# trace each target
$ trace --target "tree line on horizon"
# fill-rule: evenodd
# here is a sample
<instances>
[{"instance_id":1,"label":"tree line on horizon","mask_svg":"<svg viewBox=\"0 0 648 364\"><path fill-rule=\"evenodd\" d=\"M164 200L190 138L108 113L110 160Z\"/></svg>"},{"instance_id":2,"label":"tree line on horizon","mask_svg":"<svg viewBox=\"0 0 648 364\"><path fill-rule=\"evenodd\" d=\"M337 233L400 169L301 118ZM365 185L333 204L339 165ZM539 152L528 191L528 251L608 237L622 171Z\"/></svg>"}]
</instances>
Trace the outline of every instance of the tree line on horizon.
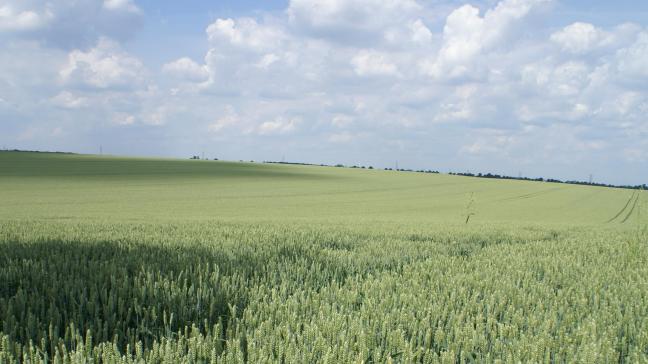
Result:
<instances>
[{"instance_id":1,"label":"tree line on horizon","mask_svg":"<svg viewBox=\"0 0 648 364\"><path fill-rule=\"evenodd\" d=\"M543 182L592 186L641 190L648 190L648 184L628 185L620 185L592 182L573 180L563 180L552 178L546 178L540 177L536 178L524 177L520 176L518 177L489 173L453 172L451 171L447 174L460 176L482 178L513 180ZM348 166L341 164L330 165L326 164L318 164L298 162L272 161L264 161L263 163L279 164L300 165L320 166L344 168L349 168L374 169L373 165L367 167L354 165ZM439 174L442 172L435 170L418 169L418 170L398 168L390 168L388 167L383 170L390 171Z\"/></svg>"},{"instance_id":2,"label":"tree line on horizon","mask_svg":"<svg viewBox=\"0 0 648 364\"><path fill-rule=\"evenodd\" d=\"M634 185L619 185L600 183L583 181L573 180L568 180L564 181L559 179L538 177L539 178L518 177L488 173L484 174L480 173L475 174L468 172L463 173L459 172L449 172L450 175L455 175L471 177L499 179L518 180L542 182L568 184L583 185L603 187L629 189L644 190L648 189L648 185L644 184Z\"/></svg>"}]
</instances>

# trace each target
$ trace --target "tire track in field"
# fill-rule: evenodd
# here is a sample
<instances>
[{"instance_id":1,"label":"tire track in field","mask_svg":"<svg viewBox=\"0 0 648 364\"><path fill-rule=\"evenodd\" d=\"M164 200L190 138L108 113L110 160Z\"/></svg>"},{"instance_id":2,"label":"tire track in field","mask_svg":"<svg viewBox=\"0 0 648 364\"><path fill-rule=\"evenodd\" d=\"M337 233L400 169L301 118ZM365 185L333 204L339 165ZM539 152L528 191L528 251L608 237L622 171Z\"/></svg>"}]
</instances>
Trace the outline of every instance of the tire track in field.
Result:
<instances>
[{"instance_id":1,"label":"tire track in field","mask_svg":"<svg viewBox=\"0 0 648 364\"><path fill-rule=\"evenodd\" d=\"M628 207L631 203L635 197L635 196L637 193L637 191L633 191L630 196L623 208L614 216L607 221L605 222L608 223L609 223L613 221L623 214L623 213Z\"/></svg>"},{"instance_id":2,"label":"tire track in field","mask_svg":"<svg viewBox=\"0 0 648 364\"><path fill-rule=\"evenodd\" d=\"M527 199L543 195L551 192L557 190L563 189L565 187L556 187L548 189L547 189L535 192L525 194L517 196L506 198L498 200L499 201L507 201L516 200Z\"/></svg>"},{"instance_id":3,"label":"tire track in field","mask_svg":"<svg viewBox=\"0 0 648 364\"><path fill-rule=\"evenodd\" d=\"M632 207L628 213L625 217L621 222L621 223L625 223L632 215L637 205L640 195L641 194L637 193L633 203Z\"/></svg>"}]
</instances>

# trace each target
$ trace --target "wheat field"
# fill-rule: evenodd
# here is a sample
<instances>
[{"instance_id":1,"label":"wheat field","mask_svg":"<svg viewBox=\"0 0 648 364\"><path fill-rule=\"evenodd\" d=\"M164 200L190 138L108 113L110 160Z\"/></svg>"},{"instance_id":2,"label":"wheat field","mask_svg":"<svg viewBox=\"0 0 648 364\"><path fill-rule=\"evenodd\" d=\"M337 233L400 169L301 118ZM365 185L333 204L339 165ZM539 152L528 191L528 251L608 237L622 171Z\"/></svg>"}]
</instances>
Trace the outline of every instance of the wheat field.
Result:
<instances>
[{"instance_id":1,"label":"wheat field","mask_svg":"<svg viewBox=\"0 0 648 364\"><path fill-rule=\"evenodd\" d=\"M644 191L521 181L495 180L446 175L329 167L34 153L1 152L0 163L0 363L384 363L461 363L468 362L627 363L648 362L648 237Z\"/></svg>"}]
</instances>

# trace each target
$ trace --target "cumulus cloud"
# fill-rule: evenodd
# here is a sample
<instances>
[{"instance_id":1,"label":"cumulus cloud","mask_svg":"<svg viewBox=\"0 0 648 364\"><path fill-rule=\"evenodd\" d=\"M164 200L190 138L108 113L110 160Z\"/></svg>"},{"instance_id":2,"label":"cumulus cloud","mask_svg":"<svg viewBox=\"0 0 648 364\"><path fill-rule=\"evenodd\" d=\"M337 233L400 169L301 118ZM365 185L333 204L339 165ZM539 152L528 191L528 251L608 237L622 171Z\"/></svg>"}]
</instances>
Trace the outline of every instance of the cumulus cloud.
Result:
<instances>
[{"instance_id":1,"label":"cumulus cloud","mask_svg":"<svg viewBox=\"0 0 648 364\"><path fill-rule=\"evenodd\" d=\"M134 124L136 119L134 115L129 114L125 113L114 113L112 116L112 122L119 125L129 125Z\"/></svg>"},{"instance_id":2,"label":"cumulus cloud","mask_svg":"<svg viewBox=\"0 0 648 364\"><path fill-rule=\"evenodd\" d=\"M468 84L457 86L452 93L449 93L442 103L440 103L439 108L433 120L440 123L447 122L455 122L466 121L474 118L481 112L485 114L487 113L483 110L478 110L478 104L480 103L481 99L478 94L480 91L478 84Z\"/></svg>"},{"instance_id":3,"label":"cumulus cloud","mask_svg":"<svg viewBox=\"0 0 648 364\"><path fill-rule=\"evenodd\" d=\"M479 155L481 156L489 154L508 154L510 149L518 142L518 138L516 136L508 135L497 131L487 130L479 134L482 134L474 141L467 145L462 146L460 149L460 153L464 153L474 155Z\"/></svg>"},{"instance_id":4,"label":"cumulus cloud","mask_svg":"<svg viewBox=\"0 0 648 364\"><path fill-rule=\"evenodd\" d=\"M558 64L551 62L544 62L528 64L523 67L521 73L522 81L531 89L538 89L542 94L549 95L554 95L562 97L576 95L584 91L590 80L589 76L591 71L589 67L586 63L579 61L568 61L562 64Z\"/></svg>"},{"instance_id":5,"label":"cumulus cloud","mask_svg":"<svg viewBox=\"0 0 648 364\"><path fill-rule=\"evenodd\" d=\"M268 69L269 67L280 59L276 54L272 53L268 53L263 56L257 64L258 67L264 69Z\"/></svg>"},{"instance_id":6,"label":"cumulus cloud","mask_svg":"<svg viewBox=\"0 0 648 364\"><path fill-rule=\"evenodd\" d=\"M387 56L383 54L374 51L362 50L355 55L351 60L351 64L352 64L356 73L361 76L384 75L398 75L398 69L396 65L388 60Z\"/></svg>"},{"instance_id":7,"label":"cumulus cloud","mask_svg":"<svg viewBox=\"0 0 648 364\"><path fill-rule=\"evenodd\" d=\"M561 46L562 49L573 53L584 53L602 45L610 41L610 36L590 23L576 22L551 35L551 40Z\"/></svg>"},{"instance_id":8,"label":"cumulus cloud","mask_svg":"<svg viewBox=\"0 0 648 364\"><path fill-rule=\"evenodd\" d=\"M218 133L231 126L234 126L242 121L239 116L231 105L228 105L224 114L224 115L218 118L212 123L208 127L208 131L214 133Z\"/></svg>"},{"instance_id":9,"label":"cumulus cloud","mask_svg":"<svg viewBox=\"0 0 648 364\"><path fill-rule=\"evenodd\" d=\"M351 41L359 41L378 40L388 27L397 24L414 16L422 10L422 6L413 0L355 0L351 1L341 0L291 0L287 12L291 24L304 32L337 42L344 43Z\"/></svg>"},{"instance_id":10,"label":"cumulus cloud","mask_svg":"<svg viewBox=\"0 0 648 364\"><path fill-rule=\"evenodd\" d=\"M103 0L103 8L113 11L122 11L134 13L139 13L141 10L136 6L132 0Z\"/></svg>"},{"instance_id":11,"label":"cumulus cloud","mask_svg":"<svg viewBox=\"0 0 648 364\"><path fill-rule=\"evenodd\" d=\"M69 53L67 64L60 70L60 76L64 83L79 87L88 87L101 89L120 88L133 88L143 81L145 69L143 63L138 59L124 52L117 43L107 38L101 38L95 46L87 51L75 50Z\"/></svg>"},{"instance_id":12,"label":"cumulus cloud","mask_svg":"<svg viewBox=\"0 0 648 364\"><path fill-rule=\"evenodd\" d=\"M70 109L77 109L82 108L88 106L88 98L81 96L77 96L72 93L68 91L63 91L50 99L53 105L63 108Z\"/></svg>"},{"instance_id":13,"label":"cumulus cloud","mask_svg":"<svg viewBox=\"0 0 648 364\"><path fill-rule=\"evenodd\" d=\"M609 51L629 46L642 30L640 26L632 23L623 23L611 29L605 29L595 26L594 24L582 22L575 22L554 33L550 36L551 41L560 47L564 52L573 54L582 55L596 51L600 52Z\"/></svg>"},{"instance_id":14,"label":"cumulus cloud","mask_svg":"<svg viewBox=\"0 0 648 364\"><path fill-rule=\"evenodd\" d=\"M411 37L412 41L422 43L428 42L432 40L433 35L429 28L425 25L421 19L417 19L409 25L409 29L411 32Z\"/></svg>"},{"instance_id":15,"label":"cumulus cloud","mask_svg":"<svg viewBox=\"0 0 648 364\"><path fill-rule=\"evenodd\" d=\"M617 66L619 71L625 76L630 77L639 77L644 78L648 77L648 67L645 66L648 64L648 32L641 32L634 43L629 47L618 50L616 56L618 64Z\"/></svg>"},{"instance_id":16,"label":"cumulus cloud","mask_svg":"<svg viewBox=\"0 0 648 364\"><path fill-rule=\"evenodd\" d=\"M418 48L421 50L434 46L435 35L421 18L413 18L390 26L383 31L383 43L389 46L392 50L397 49L407 50L411 52L414 49ZM380 45L380 42L375 42L379 45Z\"/></svg>"},{"instance_id":17,"label":"cumulus cloud","mask_svg":"<svg viewBox=\"0 0 648 364\"><path fill-rule=\"evenodd\" d=\"M354 135L348 132L343 132L339 133L334 133L328 136L327 140L333 143L347 143L351 142L355 139Z\"/></svg>"},{"instance_id":18,"label":"cumulus cloud","mask_svg":"<svg viewBox=\"0 0 648 364\"><path fill-rule=\"evenodd\" d=\"M180 79L192 82L200 82L204 81L209 77L209 73L205 65L199 65L199 64L187 57L183 57L172 62L166 64L162 67L164 72Z\"/></svg>"},{"instance_id":19,"label":"cumulus cloud","mask_svg":"<svg viewBox=\"0 0 648 364\"><path fill-rule=\"evenodd\" d=\"M132 0L99 0L77 1L55 0L4 0L0 5L0 33L16 33L20 38L37 40L60 48L71 49L78 47L85 47L96 42L99 37L106 36L115 39L122 40L130 38L141 24L143 13Z\"/></svg>"},{"instance_id":20,"label":"cumulus cloud","mask_svg":"<svg viewBox=\"0 0 648 364\"><path fill-rule=\"evenodd\" d=\"M444 77L462 77L469 73L472 61L480 54L502 44L506 40L514 39L514 34L511 30L515 24L525 17L535 8L548 2L548 0L504 0L481 16L479 9L471 5L464 5L451 12L443 29L443 45L436 57L422 62L421 67L424 73L437 78Z\"/></svg>"},{"instance_id":21,"label":"cumulus cloud","mask_svg":"<svg viewBox=\"0 0 648 364\"><path fill-rule=\"evenodd\" d=\"M263 122L256 129L256 133L263 135L268 135L287 134L293 132L301 121L300 119L296 118L288 118L280 116L272 120Z\"/></svg>"},{"instance_id":22,"label":"cumulus cloud","mask_svg":"<svg viewBox=\"0 0 648 364\"><path fill-rule=\"evenodd\" d=\"M53 18L53 14L49 11L47 11L40 13L27 9L23 10L19 10L13 7L11 3L0 5L0 32L5 31L5 32L16 31L20 32L23 31L32 31L37 30L43 27Z\"/></svg>"},{"instance_id":23,"label":"cumulus cloud","mask_svg":"<svg viewBox=\"0 0 648 364\"><path fill-rule=\"evenodd\" d=\"M272 48L278 46L284 36L283 32L276 27L259 24L255 19L249 18L231 19L217 19L215 22L208 26L206 32L211 43L218 44L227 44L252 50L260 51Z\"/></svg>"},{"instance_id":24,"label":"cumulus cloud","mask_svg":"<svg viewBox=\"0 0 648 364\"><path fill-rule=\"evenodd\" d=\"M353 123L354 119L352 116L341 114L335 114L331 120L331 124L336 127L341 128L348 126Z\"/></svg>"}]
</instances>

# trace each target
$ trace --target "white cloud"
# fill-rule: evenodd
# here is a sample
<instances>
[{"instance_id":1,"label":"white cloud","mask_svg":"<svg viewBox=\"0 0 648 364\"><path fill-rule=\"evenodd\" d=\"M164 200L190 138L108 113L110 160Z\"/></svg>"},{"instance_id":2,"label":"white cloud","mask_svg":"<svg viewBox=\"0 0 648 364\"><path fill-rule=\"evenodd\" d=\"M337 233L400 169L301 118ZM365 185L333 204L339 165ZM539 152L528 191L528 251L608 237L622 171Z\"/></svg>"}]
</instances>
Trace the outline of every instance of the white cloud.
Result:
<instances>
[{"instance_id":1,"label":"white cloud","mask_svg":"<svg viewBox=\"0 0 648 364\"><path fill-rule=\"evenodd\" d=\"M335 133L328 136L327 139L329 142L336 143L347 143L351 142L355 139L354 135L348 132L343 132L341 133Z\"/></svg>"},{"instance_id":2,"label":"white cloud","mask_svg":"<svg viewBox=\"0 0 648 364\"><path fill-rule=\"evenodd\" d=\"M50 21L54 14L48 11L40 14L32 10L17 10L9 3L6 4L0 6L0 32L5 31L31 31L39 29L45 26Z\"/></svg>"},{"instance_id":3,"label":"white cloud","mask_svg":"<svg viewBox=\"0 0 648 364\"><path fill-rule=\"evenodd\" d=\"M631 23L623 23L611 29L605 29L598 27L591 23L575 22L550 35L550 40L561 48L565 52L582 56L595 51L601 52L605 51L609 52L614 49L624 48L632 44L642 29L639 25Z\"/></svg>"},{"instance_id":4,"label":"white cloud","mask_svg":"<svg viewBox=\"0 0 648 364\"><path fill-rule=\"evenodd\" d=\"M595 73L599 72L583 61L570 61L559 63L552 60L546 60L526 65L520 70L520 92L526 93L526 97L520 97L516 104L515 116L524 122L539 121L546 122L560 120L564 121L577 120L589 115L592 111L592 105L600 103L600 93L606 91L597 89Z\"/></svg>"},{"instance_id":5,"label":"white cloud","mask_svg":"<svg viewBox=\"0 0 648 364\"><path fill-rule=\"evenodd\" d=\"M96 43L101 36L119 40L123 40L131 38L142 23L143 13L135 4L133 0L90 0L78 1L56 0L1 0L0 5L0 33L14 33L22 39L30 39L35 40L45 45L68 50L76 48L84 48Z\"/></svg>"},{"instance_id":6,"label":"white cloud","mask_svg":"<svg viewBox=\"0 0 648 364\"><path fill-rule=\"evenodd\" d=\"M134 13L139 13L141 10L136 6L132 0L103 0L103 8L113 11L124 11Z\"/></svg>"},{"instance_id":7,"label":"white cloud","mask_svg":"<svg viewBox=\"0 0 648 364\"><path fill-rule=\"evenodd\" d=\"M261 123L256 130L258 134L265 135L281 134L285 134L293 132L296 128L299 123L300 123L300 119L296 118L286 118L280 116L272 120Z\"/></svg>"},{"instance_id":8,"label":"white cloud","mask_svg":"<svg viewBox=\"0 0 648 364\"><path fill-rule=\"evenodd\" d=\"M82 108L88 106L88 99L85 97L77 96L72 93L68 91L64 91L53 97L50 100L53 105L63 108L70 109L77 109Z\"/></svg>"},{"instance_id":9,"label":"white cloud","mask_svg":"<svg viewBox=\"0 0 648 364\"><path fill-rule=\"evenodd\" d=\"M354 118L348 115L341 114L337 114L332 118L331 123L334 127L342 128L346 127L350 125L354 122Z\"/></svg>"},{"instance_id":10,"label":"white cloud","mask_svg":"<svg viewBox=\"0 0 648 364\"><path fill-rule=\"evenodd\" d=\"M577 119L582 118L588 115L589 115L590 110L588 105L581 103L576 103L573 108L572 113L573 113L573 117Z\"/></svg>"},{"instance_id":11,"label":"white cloud","mask_svg":"<svg viewBox=\"0 0 648 364\"><path fill-rule=\"evenodd\" d=\"M645 99L645 96L640 94L636 92L625 92L617 96L619 97L615 98L615 104L617 108L618 113L622 115L626 115L633 111L640 102Z\"/></svg>"},{"instance_id":12,"label":"white cloud","mask_svg":"<svg viewBox=\"0 0 648 364\"><path fill-rule=\"evenodd\" d=\"M157 126L166 125L169 114L169 110L167 106L163 105L161 106L155 107L152 111L143 113L141 119L143 123L148 125Z\"/></svg>"},{"instance_id":13,"label":"white cloud","mask_svg":"<svg viewBox=\"0 0 648 364\"><path fill-rule=\"evenodd\" d=\"M552 82L549 88L549 92L562 96L576 95L583 91L589 80L589 74L590 70L584 62L571 61L557 66L552 73Z\"/></svg>"},{"instance_id":14,"label":"white cloud","mask_svg":"<svg viewBox=\"0 0 648 364\"><path fill-rule=\"evenodd\" d=\"M502 44L505 40L515 38L512 30L514 25L529 14L535 8L549 1L547 0L503 0L493 9L488 10L482 17L478 8L471 5L463 5L449 14L443 31L443 45L437 56L431 59L426 60L421 63L421 68L424 73L437 78L447 77L451 78L466 76L470 70L474 59L482 53Z\"/></svg>"},{"instance_id":15,"label":"white cloud","mask_svg":"<svg viewBox=\"0 0 648 364\"><path fill-rule=\"evenodd\" d=\"M393 76L398 74L398 69L396 65L388 60L386 55L370 50L362 50L355 55L351 60L355 73L361 76L380 76L389 75Z\"/></svg>"},{"instance_id":16,"label":"white cloud","mask_svg":"<svg viewBox=\"0 0 648 364\"><path fill-rule=\"evenodd\" d=\"M210 42L217 44L221 44L225 43L253 50L260 51L277 47L284 37L283 32L278 28L271 26L259 24L255 19L250 18L228 19L218 19L208 27L206 31Z\"/></svg>"},{"instance_id":17,"label":"white cloud","mask_svg":"<svg viewBox=\"0 0 648 364\"><path fill-rule=\"evenodd\" d=\"M344 43L350 40L361 38L366 39L392 25L403 24L403 21L410 19L420 13L423 7L413 0L291 0L287 12L291 23L303 30L313 35Z\"/></svg>"},{"instance_id":18,"label":"white cloud","mask_svg":"<svg viewBox=\"0 0 648 364\"><path fill-rule=\"evenodd\" d=\"M448 96L440 106L438 112L434 117L434 121L442 122L459 121L464 121L474 117L476 113L474 104L481 101L477 96L479 89L476 84L465 84L455 88L454 93Z\"/></svg>"},{"instance_id":19,"label":"white cloud","mask_svg":"<svg viewBox=\"0 0 648 364\"><path fill-rule=\"evenodd\" d=\"M187 57L183 57L172 62L168 63L163 66L163 71L172 76L181 79L193 82L199 82L206 81L209 76L208 70L206 66L200 65Z\"/></svg>"},{"instance_id":20,"label":"white cloud","mask_svg":"<svg viewBox=\"0 0 648 364\"><path fill-rule=\"evenodd\" d=\"M390 26L383 31L383 37L387 44L393 49L400 49L410 51L410 52L417 47L421 49L432 46L435 36L425 23L421 18L410 19Z\"/></svg>"},{"instance_id":21,"label":"white cloud","mask_svg":"<svg viewBox=\"0 0 648 364\"><path fill-rule=\"evenodd\" d=\"M228 105L226 109L225 115L222 116L208 126L208 131L214 133L218 133L227 127L234 126L240 123L241 121L239 116L231 105Z\"/></svg>"},{"instance_id":22,"label":"white cloud","mask_svg":"<svg viewBox=\"0 0 648 364\"><path fill-rule=\"evenodd\" d=\"M135 123L136 119L134 115L131 115L127 113L114 113L112 116L112 122L119 125L130 125Z\"/></svg>"},{"instance_id":23,"label":"white cloud","mask_svg":"<svg viewBox=\"0 0 648 364\"><path fill-rule=\"evenodd\" d=\"M277 55L273 53L268 53L270 54L265 54L257 64L257 67L264 69L268 69L269 67L280 59Z\"/></svg>"},{"instance_id":24,"label":"white cloud","mask_svg":"<svg viewBox=\"0 0 648 364\"><path fill-rule=\"evenodd\" d=\"M648 153L645 152L648 150L648 145L645 141L635 146L623 148L623 154L626 160L636 163L644 163L648 162Z\"/></svg>"},{"instance_id":25,"label":"white cloud","mask_svg":"<svg viewBox=\"0 0 648 364\"><path fill-rule=\"evenodd\" d=\"M576 22L551 35L551 40L561 46L563 50L574 53L584 53L610 42L611 36L605 32L588 23Z\"/></svg>"},{"instance_id":26,"label":"white cloud","mask_svg":"<svg viewBox=\"0 0 648 364\"><path fill-rule=\"evenodd\" d=\"M107 38L101 38L95 47L86 52L79 50L75 50L69 53L67 63L60 71L60 75L63 81L67 84L85 87L89 87L101 89L118 88L132 88L138 85L143 81L145 70L143 63L138 59L122 51L119 45L115 42Z\"/></svg>"},{"instance_id":27,"label":"white cloud","mask_svg":"<svg viewBox=\"0 0 648 364\"><path fill-rule=\"evenodd\" d=\"M432 40L433 35L429 28L425 25L421 19L417 19L416 21L412 22L409 26L412 36L412 41L422 43L428 42Z\"/></svg>"},{"instance_id":28,"label":"white cloud","mask_svg":"<svg viewBox=\"0 0 648 364\"><path fill-rule=\"evenodd\" d=\"M617 52L616 57L618 66L618 71L625 76L630 77L648 77L648 51L648 32L643 32L638 35L637 39L630 47L621 49Z\"/></svg>"},{"instance_id":29,"label":"white cloud","mask_svg":"<svg viewBox=\"0 0 648 364\"><path fill-rule=\"evenodd\" d=\"M464 154L475 155L480 155L497 154L502 155L507 154L519 143L520 137L519 135L511 135L510 132L488 129L478 130L470 134L470 138L474 141L461 147L459 152Z\"/></svg>"}]
</instances>

